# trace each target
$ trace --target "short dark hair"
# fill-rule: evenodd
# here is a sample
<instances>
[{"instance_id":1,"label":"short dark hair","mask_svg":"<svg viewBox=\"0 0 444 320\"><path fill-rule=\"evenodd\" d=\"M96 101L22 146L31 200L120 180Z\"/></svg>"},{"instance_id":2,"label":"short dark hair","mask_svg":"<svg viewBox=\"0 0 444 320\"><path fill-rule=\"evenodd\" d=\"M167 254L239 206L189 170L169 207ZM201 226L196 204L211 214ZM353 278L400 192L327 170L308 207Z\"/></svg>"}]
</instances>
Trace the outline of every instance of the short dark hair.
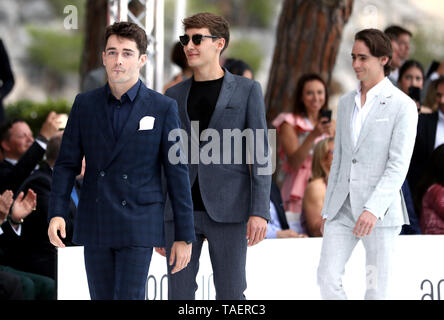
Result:
<instances>
[{"instance_id":1,"label":"short dark hair","mask_svg":"<svg viewBox=\"0 0 444 320\"><path fill-rule=\"evenodd\" d=\"M171 58L172 62L179 66L182 70L184 70L188 68L188 64L186 56L184 52L184 48L180 42L176 42L173 47L171 53Z\"/></svg>"},{"instance_id":2,"label":"short dark hair","mask_svg":"<svg viewBox=\"0 0 444 320\"><path fill-rule=\"evenodd\" d=\"M6 141L8 141L10 138L10 130L15 123L24 122L26 123L26 121L22 119L18 118L17 118L15 119L14 119L7 121L0 126L0 150L3 152L3 149L1 145L1 142Z\"/></svg>"},{"instance_id":3,"label":"short dark hair","mask_svg":"<svg viewBox=\"0 0 444 320\"><path fill-rule=\"evenodd\" d=\"M384 30L384 33L388 35L390 39L395 40L397 40L401 35L406 34L412 37L412 33L408 30L400 26L396 25L391 25Z\"/></svg>"},{"instance_id":4,"label":"short dark hair","mask_svg":"<svg viewBox=\"0 0 444 320\"><path fill-rule=\"evenodd\" d=\"M391 67L390 66L392 58L393 51L390 38L385 34L381 31L377 29L365 29L358 32L355 36L355 41L359 40L364 42L369 49L372 56L379 57L388 56L388 61L384 67L384 72L385 76L389 75L391 71Z\"/></svg>"},{"instance_id":5,"label":"short dark hair","mask_svg":"<svg viewBox=\"0 0 444 320\"><path fill-rule=\"evenodd\" d=\"M231 73L237 75L243 76L244 72L248 70L252 72L252 70L250 66L245 62L243 60L231 58L229 58L225 60L224 67Z\"/></svg>"},{"instance_id":6,"label":"short dark hair","mask_svg":"<svg viewBox=\"0 0 444 320\"><path fill-rule=\"evenodd\" d=\"M424 69L422 65L419 61L411 59L406 61L405 61L403 65L400 67L399 71L398 82L402 80L401 79L405 72L407 72L410 68L414 67L420 70L422 74L423 80L424 81L425 80Z\"/></svg>"},{"instance_id":7,"label":"short dark hair","mask_svg":"<svg viewBox=\"0 0 444 320\"><path fill-rule=\"evenodd\" d=\"M328 109L328 93L327 86L324 80L317 74L312 73L308 73L301 76L298 81L296 89L296 93L295 102L293 110L293 114L302 115L306 116L307 114L306 107L303 102L303 93L304 87L307 82L318 80L323 84L325 92L325 102L321 109Z\"/></svg>"},{"instance_id":8,"label":"short dark hair","mask_svg":"<svg viewBox=\"0 0 444 320\"><path fill-rule=\"evenodd\" d=\"M117 22L112 25L108 26L105 33L105 43L104 47L106 47L107 41L110 36L114 35L132 40L136 42L139 52L139 56L146 53L147 49L148 41L147 36L144 30L134 23L128 22Z\"/></svg>"},{"instance_id":9,"label":"short dark hair","mask_svg":"<svg viewBox=\"0 0 444 320\"><path fill-rule=\"evenodd\" d=\"M183 22L184 30L195 28L208 28L211 35L226 39L225 40L225 45L221 52L223 52L227 47L230 39L229 24L227 20L221 16L206 12L198 13L190 17L184 19Z\"/></svg>"},{"instance_id":10,"label":"short dark hair","mask_svg":"<svg viewBox=\"0 0 444 320\"><path fill-rule=\"evenodd\" d=\"M56 162L58 156L62 141L62 135L60 134L54 135L56 136L51 137L47 144L47 148L45 153L46 157L47 160Z\"/></svg>"}]
</instances>

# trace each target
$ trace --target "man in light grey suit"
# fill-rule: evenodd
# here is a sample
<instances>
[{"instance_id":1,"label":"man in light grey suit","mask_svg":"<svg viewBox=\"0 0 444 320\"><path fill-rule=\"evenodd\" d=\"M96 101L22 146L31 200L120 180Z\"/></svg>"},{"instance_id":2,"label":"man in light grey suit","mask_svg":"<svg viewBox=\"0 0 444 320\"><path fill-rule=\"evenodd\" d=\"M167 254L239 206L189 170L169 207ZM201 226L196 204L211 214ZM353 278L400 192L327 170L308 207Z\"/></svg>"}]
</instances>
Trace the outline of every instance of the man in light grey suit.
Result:
<instances>
[{"instance_id":1,"label":"man in light grey suit","mask_svg":"<svg viewBox=\"0 0 444 320\"><path fill-rule=\"evenodd\" d=\"M345 95L339 100L334 153L322 215L324 219L322 230L324 236L318 270L318 281L323 299L347 299L341 281L345 265L358 241L362 239L366 251L367 281L366 299L386 299L388 292L388 281L392 265L394 243L402 225L409 223L401 188L407 174L415 140L418 115L415 103L406 95L391 84L387 77L392 53L390 39L380 31L375 29L366 29L357 33L352 51L353 68L360 83L358 89Z\"/></svg>"},{"instance_id":2,"label":"man in light grey suit","mask_svg":"<svg viewBox=\"0 0 444 320\"><path fill-rule=\"evenodd\" d=\"M224 18L208 13L200 13L183 20L185 35L180 37L189 65L193 71L193 77L167 90L166 95L177 100L182 127L189 138L189 175L192 188L196 236L197 241L193 242L191 260L189 266L178 274L170 274L172 266L168 267L169 274L168 299L194 299L197 288L196 278L203 241L207 238L212 266L217 299L228 300L243 300L246 287L246 274L245 269L247 247L257 244L265 238L267 223L269 219L269 205L271 182L271 172L268 151L267 129L264 103L260 85L255 81L235 75L220 67L220 54L227 47L229 40L229 24ZM174 234L174 226L172 222L172 209L166 206L166 253L168 257ZM227 133L233 134L231 138L227 138ZM240 139L244 133L245 140Z\"/></svg>"}]
</instances>

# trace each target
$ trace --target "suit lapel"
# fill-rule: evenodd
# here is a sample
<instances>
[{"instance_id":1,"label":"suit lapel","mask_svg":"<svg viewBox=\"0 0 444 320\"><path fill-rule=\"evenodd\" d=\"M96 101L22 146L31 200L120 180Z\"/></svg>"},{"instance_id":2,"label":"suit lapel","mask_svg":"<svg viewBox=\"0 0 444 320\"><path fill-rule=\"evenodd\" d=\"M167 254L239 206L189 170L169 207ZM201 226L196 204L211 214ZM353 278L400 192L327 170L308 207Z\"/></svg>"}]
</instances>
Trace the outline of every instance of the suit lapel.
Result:
<instances>
[{"instance_id":1,"label":"suit lapel","mask_svg":"<svg viewBox=\"0 0 444 320\"><path fill-rule=\"evenodd\" d=\"M391 91L392 84L388 82L379 95L376 99L376 101L373 106L366 118L363 125L356 144L354 152L356 152L359 148L363 141L372 129L374 126L375 121L377 116L380 116L384 114L386 109L390 104L392 100L392 89Z\"/></svg>"},{"instance_id":2,"label":"suit lapel","mask_svg":"<svg viewBox=\"0 0 444 320\"><path fill-rule=\"evenodd\" d=\"M98 95L97 93L96 100L92 104L96 109L96 113L97 123L103 138L104 145L108 154L113 150L115 140L110 121L108 106L107 99L106 89L104 86Z\"/></svg>"},{"instance_id":3,"label":"suit lapel","mask_svg":"<svg viewBox=\"0 0 444 320\"><path fill-rule=\"evenodd\" d=\"M114 159L126 144L131 135L135 133L138 129L139 122L141 118L145 115L147 109L149 109L152 103L151 99L149 99L149 93L145 86L142 83L138 94L135 100L127 120L122 130L122 132L115 145L112 151L111 155L107 160L105 167Z\"/></svg>"},{"instance_id":4,"label":"suit lapel","mask_svg":"<svg viewBox=\"0 0 444 320\"><path fill-rule=\"evenodd\" d=\"M234 92L235 86L235 80L234 76L225 69L224 68L225 74L221 89L216 105L215 110L212 116L209 124L209 128L215 128L220 118L228 104Z\"/></svg>"},{"instance_id":5,"label":"suit lapel","mask_svg":"<svg viewBox=\"0 0 444 320\"><path fill-rule=\"evenodd\" d=\"M348 100L344 105L345 111L345 126L344 124L346 134L345 141L346 145L349 149L353 149L352 138L352 132L351 127L352 117L355 105L355 101L354 99L355 95L351 94L349 99Z\"/></svg>"}]
</instances>

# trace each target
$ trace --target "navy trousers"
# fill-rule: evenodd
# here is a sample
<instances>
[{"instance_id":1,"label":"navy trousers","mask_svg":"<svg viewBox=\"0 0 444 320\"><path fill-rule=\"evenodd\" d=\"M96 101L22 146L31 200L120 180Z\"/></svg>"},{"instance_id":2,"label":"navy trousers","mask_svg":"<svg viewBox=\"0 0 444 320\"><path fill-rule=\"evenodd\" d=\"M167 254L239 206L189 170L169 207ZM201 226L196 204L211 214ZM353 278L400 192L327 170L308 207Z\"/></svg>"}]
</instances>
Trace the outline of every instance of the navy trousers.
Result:
<instances>
[{"instance_id":1,"label":"navy trousers","mask_svg":"<svg viewBox=\"0 0 444 320\"><path fill-rule=\"evenodd\" d=\"M85 246L84 251L85 264L90 294L92 300L145 300L145 289L153 248L139 247L133 247L113 248Z\"/></svg>"},{"instance_id":2,"label":"navy trousers","mask_svg":"<svg viewBox=\"0 0 444 320\"><path fill-rule=\"evenodd\" d=\"M247 242L246 237L247 223L218 223L211 219L206 212L198 211L194 212L195 219L196 241L192 245L192 256L188 266L172 276L171 271L174 266L168 266L168 296L169 300L194 300L196 291L198 287L196 279L199 268L199 262L203 241L207 238L210 258L213 270L213 276L217 300L245 300L244 292L246 289L246 264ZM168 264L170 254L170 250L173 243L174 235L174 226L173 222L167 222L165 230L166 235Z\"/></svg>"}]
</instances>

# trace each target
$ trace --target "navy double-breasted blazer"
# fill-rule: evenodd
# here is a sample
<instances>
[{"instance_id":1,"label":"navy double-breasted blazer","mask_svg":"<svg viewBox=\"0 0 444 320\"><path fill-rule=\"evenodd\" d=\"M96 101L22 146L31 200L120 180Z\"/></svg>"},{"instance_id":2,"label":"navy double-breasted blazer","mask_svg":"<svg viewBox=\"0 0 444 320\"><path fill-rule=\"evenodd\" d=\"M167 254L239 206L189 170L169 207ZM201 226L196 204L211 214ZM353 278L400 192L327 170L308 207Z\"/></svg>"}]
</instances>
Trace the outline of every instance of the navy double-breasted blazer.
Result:
<instances>
[{"instance_id":1,"label":"navy double-breasted blazer","mask_svg":"<svg viewBox=\"0 0 444 320\"><path fill-rule=\"evenodd\" d=\"M172 202L176 230L175 241L189 241L194 240L193 212L188 169L185 164L171 164L168 158L168 152L173 145L177 146L177 141L168 141L169 132L180 127L176 101L147 88L142 83L127 121L119 138L115 140L107 112L107 95L105 86L76 96L63 137L61 148L54 169L52 189L50 197L48 219L58 216L67 217L70 197L75 177L79 174L83 155L86 160L86 169L74 227L73 243L82 245L115 247L126 246L164 246L164 205L165 199L161 183L162 166L167 180L167 189ZM146 116L155 118L152 130L139 130L140 120Z\"/></svg>"}]
</instances>

